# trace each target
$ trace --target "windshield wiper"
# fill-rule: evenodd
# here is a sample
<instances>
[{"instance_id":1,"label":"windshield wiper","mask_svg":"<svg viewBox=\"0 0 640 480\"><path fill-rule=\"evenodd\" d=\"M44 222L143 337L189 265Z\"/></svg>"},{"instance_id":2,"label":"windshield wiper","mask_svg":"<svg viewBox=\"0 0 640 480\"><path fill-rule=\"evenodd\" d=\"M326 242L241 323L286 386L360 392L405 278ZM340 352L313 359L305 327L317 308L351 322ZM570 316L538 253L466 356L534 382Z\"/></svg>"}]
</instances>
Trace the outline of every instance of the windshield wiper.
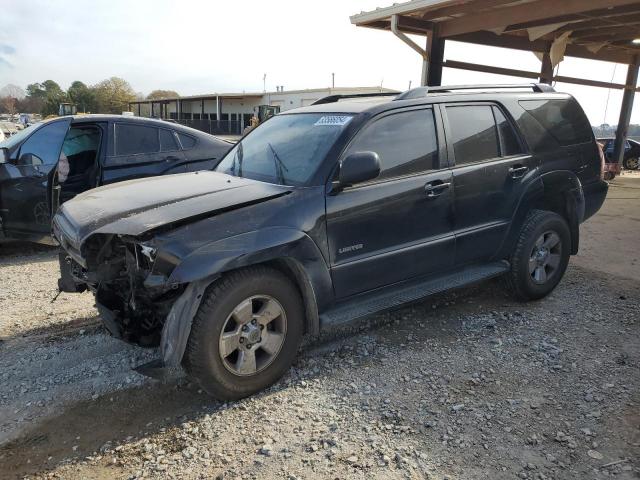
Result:
<instances>
[{"instance_id":1,"label":"windshield wiper","mask_svg":"<svg viewBox=\"0 0 640 480\"><path fill-rule=\"evenodd\" d=\"M268 145L273 155L276 172L278 176L278 180L282 186L286 184L286 180L284 175L284 171L288 172L288 168L286 166L282 161L275 150L271 143L267 142Z\"/></svg>"}]
</instances>

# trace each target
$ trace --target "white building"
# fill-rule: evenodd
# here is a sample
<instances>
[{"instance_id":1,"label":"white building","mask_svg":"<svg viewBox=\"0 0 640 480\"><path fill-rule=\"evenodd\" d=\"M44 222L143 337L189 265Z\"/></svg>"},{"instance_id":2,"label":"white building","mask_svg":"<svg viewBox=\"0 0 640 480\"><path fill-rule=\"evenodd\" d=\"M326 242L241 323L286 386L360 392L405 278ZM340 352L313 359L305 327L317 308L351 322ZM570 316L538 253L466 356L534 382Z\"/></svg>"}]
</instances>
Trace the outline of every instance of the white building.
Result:
<instances>
[{"instance_id":1,"label":"white building","mask_svg":"<svg viewBox=\"0 0 640 480\"><path fill-rule=\"evenodd\" d=\"M280 112L309 105L322 98L333 95L346 95L380 93L398 93L394 90L378 87L338 87L336 88L327 88L257 93L219 93L154 100L142 100L129 103L129 109L136 115L141 116L176 120L178 122L210 133L221 134L240 134L246 126L249 126L251 117L258 114L258 107L263 106L276 107Z\"/></svg>"}]
</instances>

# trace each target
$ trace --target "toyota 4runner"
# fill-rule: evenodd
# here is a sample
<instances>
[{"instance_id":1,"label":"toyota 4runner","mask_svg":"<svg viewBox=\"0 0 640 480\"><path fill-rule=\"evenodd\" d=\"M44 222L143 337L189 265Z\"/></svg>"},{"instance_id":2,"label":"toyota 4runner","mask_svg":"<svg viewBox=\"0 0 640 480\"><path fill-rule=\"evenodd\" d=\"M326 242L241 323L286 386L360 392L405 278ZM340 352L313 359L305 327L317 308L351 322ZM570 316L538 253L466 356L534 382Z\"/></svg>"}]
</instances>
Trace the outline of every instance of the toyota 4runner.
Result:
<instances>
[{"instance_id":1,"label":"toyota 4runner","mask_svg":"<svg viewBox=\"0 0 640 480\"><path fill-rule=\"evenodd\" d=\"M382 95L363 98L327 97L310 106L277 115L246 135L213 170L128 181L88 191L63 204L53 221L54 234L62 247L60 289L68 292L93 291L104 325L115 337L144 346L160 346L160 359L142 370L157 375L163 368L181 365L209 393L221 399L239 399L269 386L285 373L296 356L301 337L436 293L500 275L516 299L533 300L544 298L557 286L579 244L579 225L601 208L608 188L602 178L604 161L583 110L573 98L544 85L482 87L423 87L392 97Z\"/></svg>"}]
</instances>

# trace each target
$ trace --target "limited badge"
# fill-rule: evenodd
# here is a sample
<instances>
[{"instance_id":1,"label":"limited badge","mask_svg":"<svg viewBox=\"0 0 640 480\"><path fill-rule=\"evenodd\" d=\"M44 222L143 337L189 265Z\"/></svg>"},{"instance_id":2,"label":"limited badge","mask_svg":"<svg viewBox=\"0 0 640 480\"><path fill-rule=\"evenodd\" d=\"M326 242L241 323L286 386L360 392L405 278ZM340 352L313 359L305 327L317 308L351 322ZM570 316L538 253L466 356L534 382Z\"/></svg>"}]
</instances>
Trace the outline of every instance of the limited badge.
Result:
<instances>
[{"instance_id":1,"label":"limited badge","mask_svg":"<svg viewBox=\"0 0 640 480\"><path fill-rule=\"evenodd\" d=\"M349 123L352 117L345 115L328 115L320 118L314 125L317 126L343 126Z\"/></svg>"}]
</instances>

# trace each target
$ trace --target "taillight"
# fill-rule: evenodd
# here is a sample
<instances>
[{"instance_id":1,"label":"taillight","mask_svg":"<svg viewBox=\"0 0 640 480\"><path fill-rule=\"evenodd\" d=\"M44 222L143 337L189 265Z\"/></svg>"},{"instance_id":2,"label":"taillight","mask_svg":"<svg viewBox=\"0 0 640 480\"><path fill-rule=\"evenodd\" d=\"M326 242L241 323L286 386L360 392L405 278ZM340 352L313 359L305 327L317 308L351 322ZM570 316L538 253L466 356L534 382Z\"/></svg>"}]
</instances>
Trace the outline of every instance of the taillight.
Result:
<instances>
[{"instance_id":1,"label":"taillight","mask_svg":"<svg viewBox=\"0 0 640 480\"><path fill-rule=\"evenodd\" d=\"M603 145L596 141L598 148L601 164L600 175L600 179L604 181L605 173L605 162L606 164L605 156L603 148Z\"/></svg>"}]
</instances>

